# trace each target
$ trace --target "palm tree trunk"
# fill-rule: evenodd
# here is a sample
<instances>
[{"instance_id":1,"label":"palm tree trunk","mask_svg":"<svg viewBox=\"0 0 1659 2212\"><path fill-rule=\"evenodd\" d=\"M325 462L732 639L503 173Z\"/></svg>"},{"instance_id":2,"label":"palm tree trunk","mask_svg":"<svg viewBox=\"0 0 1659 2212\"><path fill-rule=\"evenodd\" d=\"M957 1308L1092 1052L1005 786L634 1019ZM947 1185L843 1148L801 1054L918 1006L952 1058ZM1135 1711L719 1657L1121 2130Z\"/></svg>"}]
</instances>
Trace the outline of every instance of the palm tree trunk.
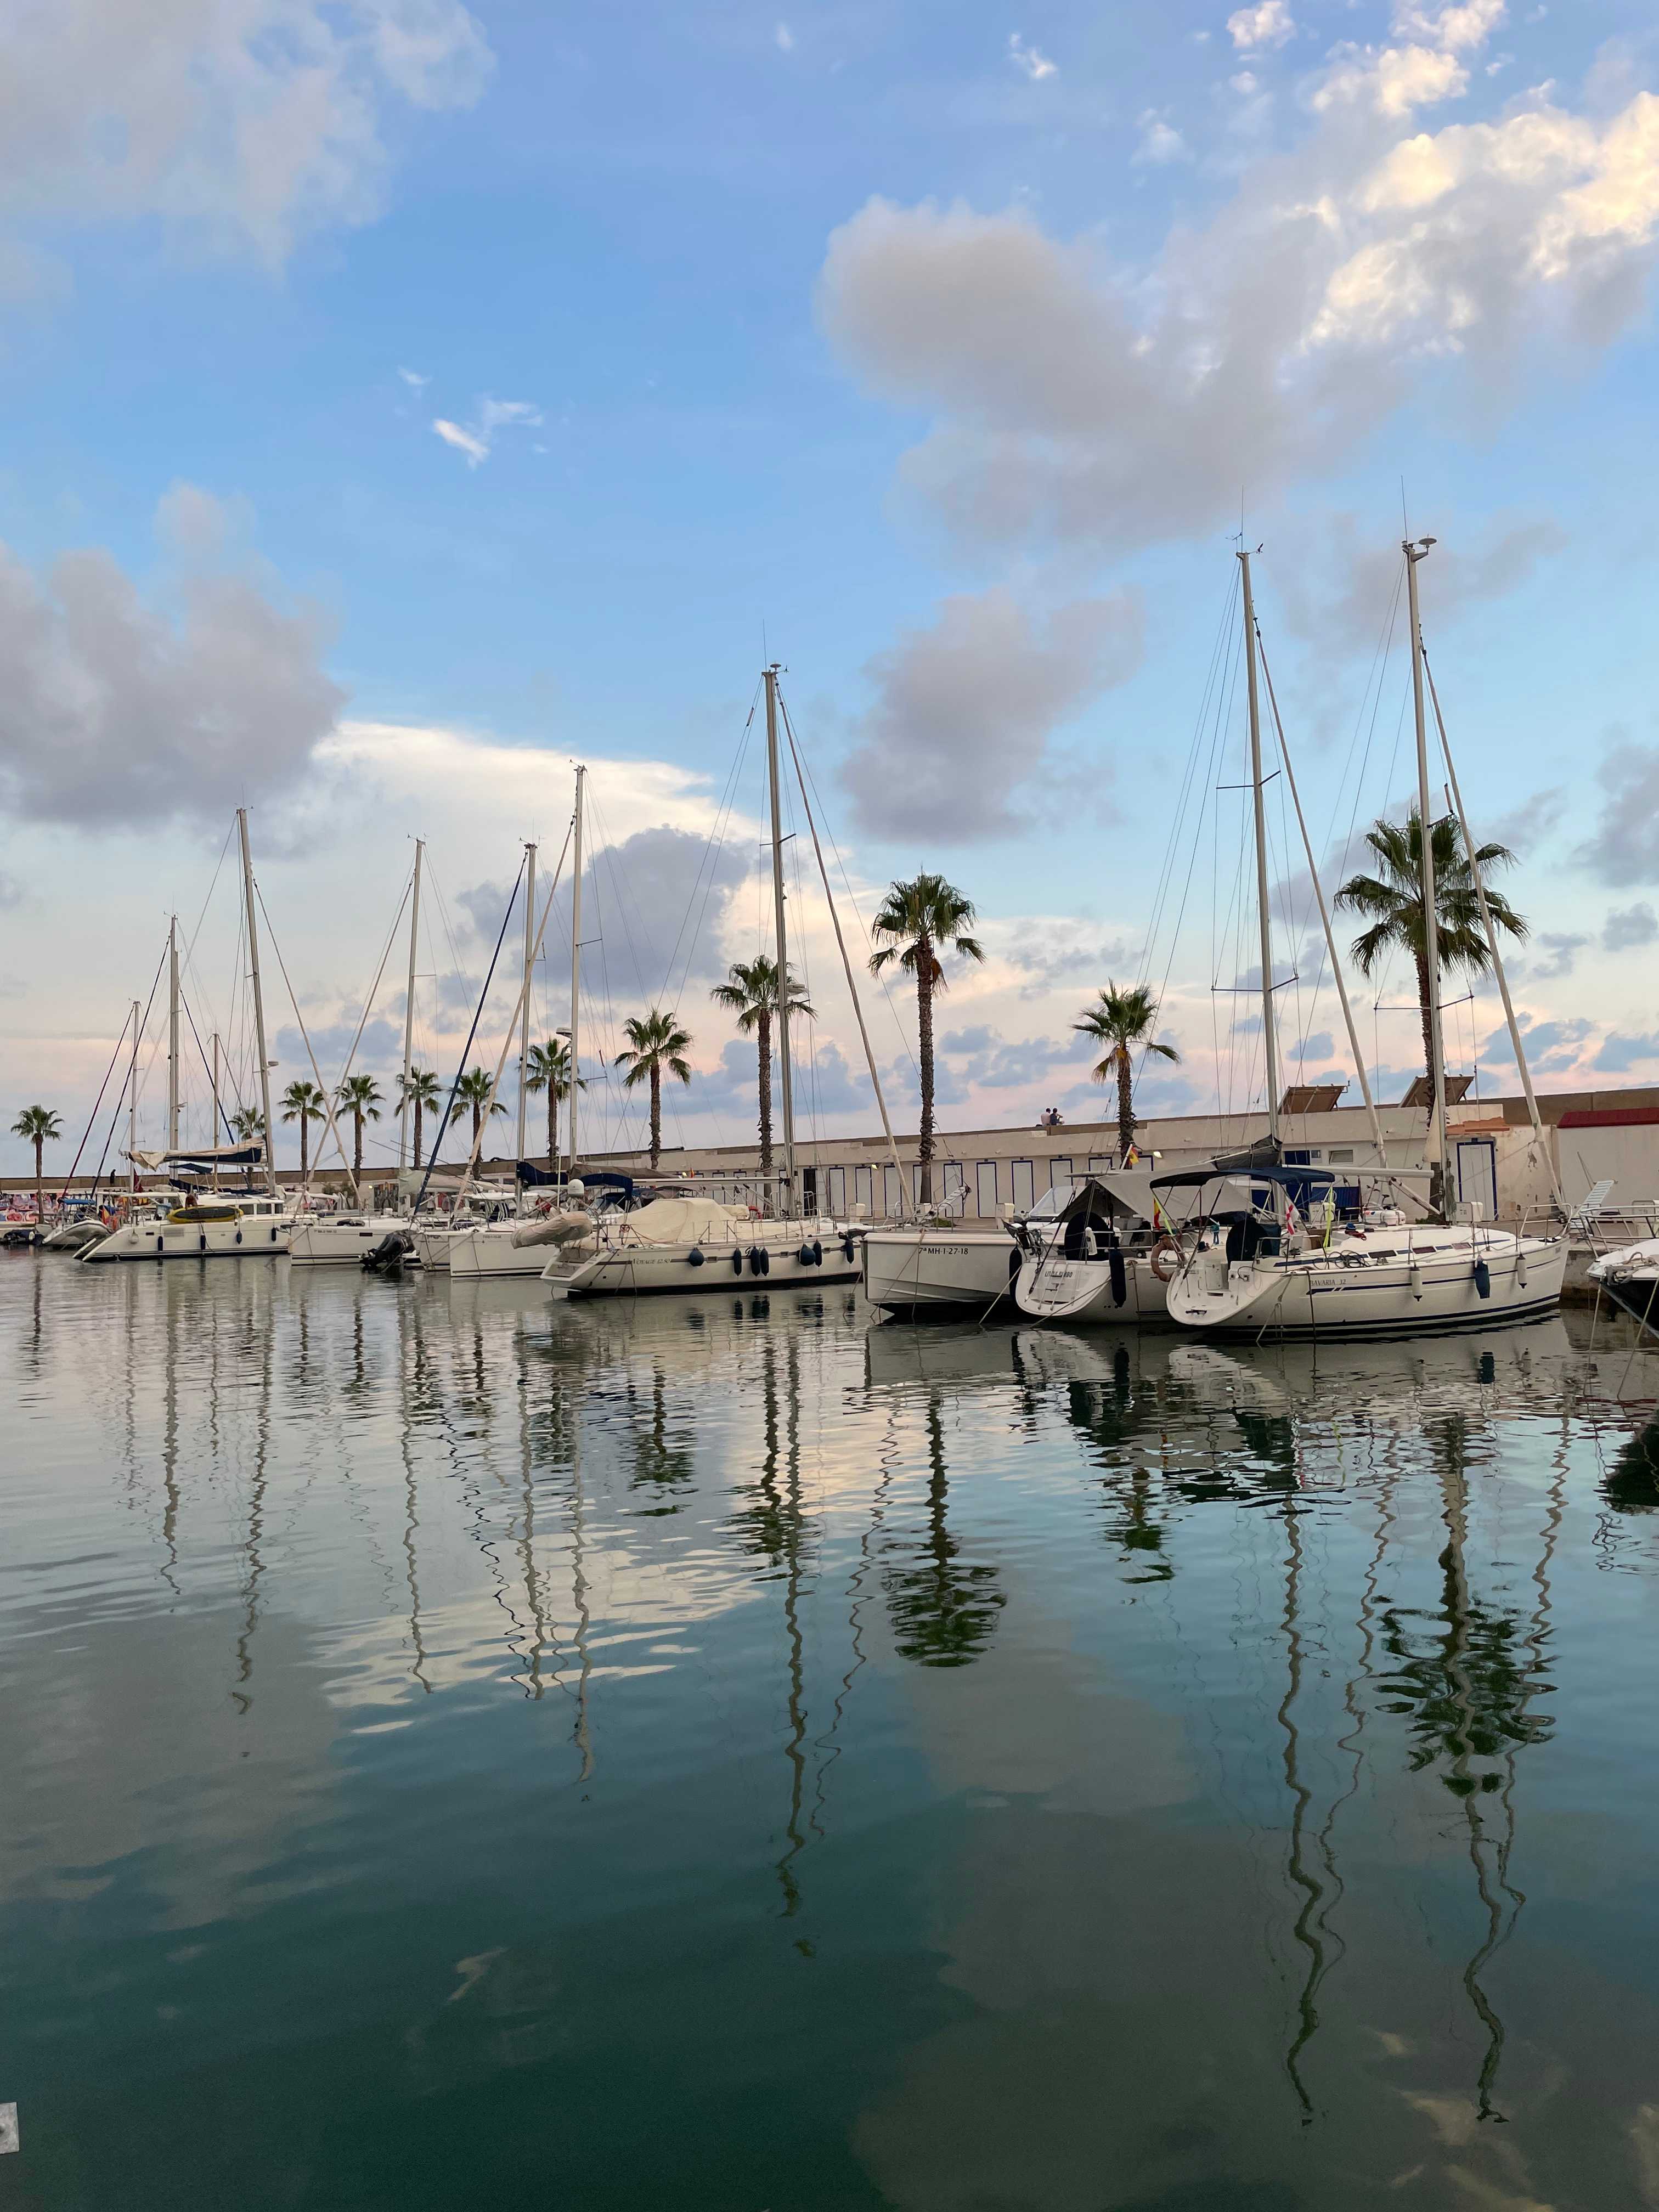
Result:
<instances>
[{"instance_id":1,"label":"palm tree trunk","mask_svg":"<svg viewBox=\"0 0 1659 2212\"><path fill-rule=\"evenodd\" d=\"M300 1116L300 1137L301 1154L301 1190L308 1188L308 1122L307 1115L302 1109Z\"/></svg>"},{"instance_id":2,"label":"palm tree trunk","mask_svg":"<svg viewBox=\"0 0 1659 2212\"><path fill-rule=\"evenodd\" d=\"M921 1091L921 1116L918 1152L920 1165L920 1203L930 1206L933 1197L932 1164L933 1155L935 1069L933 1010L933 947L926 938L920 945L917 974L919 1050Z\"/></svg>"},{"instance_id":3,"label":"palm tree trunk","mask_svg":"<svg viewBox=\"0 0 1659 2212\"><path fill-rule=\"evenodd\" d=\"M771 1029L769 1016L763 1011L757 1018L760 1158L763 1211L773 1211L772 1198L773 1154Z\"/></svg>"},{"instance_id":4,"label":"palm tree trunk","mask_svg":"<svg viewBox=\"0 0 1659 2212\"><path fill-rule=\"evenodd\" d=\"M1115 1051L1118 1092L1119 1165L1122 1166L1133 1143L1135 1121L1133 1106L1132 1084L1133 1080L1132 1062L1127 1044L1120 1042Z\"/></svg>"},{"instance_id":5,"label":"palm tree trunk","mask_svg":"<svg viewBox=\"0 0 1659 2212\"><path fill-rule=\"evenodd\" d=\"M653 1060L650 1071L650 1166L653 1175L659 1167L660 1141L661 1079L659 1066Z\"/></svg>"},{"instance_id":6,"label":"palm tree trunk","mask_svg":"<svg viewBox=\"0 0 1659 2212\"><path fill-rule=\"evenodd\" d=\"M34 1140L35 1164L35 1193L37 1203L37 1223L41 1219L44 1211L43 1186L43 1138L37 1136Z\"/></svg>"},{"instance_id":7,"label":"palm tree trunk","mask_svg":"<svg viewBox=\"0 0 1659 2212\"><path fill-rule=\"evenodd\" d=\"M361 1182L362 1158L363 1117L362 1112L354 1113L354 1182Z\"/></svg>"},{"instance_id":8,"label":"palm tree trunk","mask_svg":"<svg viewBox=\"0 0 1659 2212\"><path fill-rule=\"evenodd\" d=\"M550 1073L548 1086L548 1166L550 1176L556 1172L556 1119L558 1098L557 1085Z\"/></svg>"},{"instance_id":9,"label":"palm tree trunk","mask_svg":"<svg viewBox=\"0 0 1659 2212\"><path fill-rule=\"evenodd\" d=\"M482 1108L476 1101L471 1106L472 1135L474 1151L478 1150L482 1121Z\"/></svg>"}]
</instances>

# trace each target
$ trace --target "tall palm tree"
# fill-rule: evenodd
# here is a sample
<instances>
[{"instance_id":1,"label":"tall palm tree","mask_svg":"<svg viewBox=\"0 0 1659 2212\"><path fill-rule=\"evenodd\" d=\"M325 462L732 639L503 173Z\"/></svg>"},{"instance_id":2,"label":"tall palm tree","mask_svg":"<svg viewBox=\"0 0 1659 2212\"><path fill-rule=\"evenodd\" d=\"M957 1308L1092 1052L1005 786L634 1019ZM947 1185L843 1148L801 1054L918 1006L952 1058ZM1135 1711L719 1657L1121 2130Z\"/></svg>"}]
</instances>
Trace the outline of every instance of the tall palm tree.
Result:
<instances>
[{"instance_id":1,"label":"tall palm tree","mask_svg":"<svg viewBox=\"0 0 1659 2212\"><path fill-rule=\"evenodd\" d=\"M983 947L969 933L975 919L975 908L964 895L937 873L922 872L908 882L893 882L872 925L874 935L889 940L872 954L869 965L875 975L895 958L915 976L917 994L921 1095L920 1159L921 1204L931 1204L934 1127L934 1086L933 1000L946 987L947 978L938 955L945 949L963 958L983 962Z\"/></svg>"},{"instance_id":2,"label":"tall palm tree","mask_svg":"<svg viewBox=\"0 0 1659 2212\"><path fill-rule=\"evenodd\" d=\"M45 1143L60 1141L63 1133L56 1111L37 1104L23 1109L12 1126L11 1133L33 1146L34 1153L35 1192L38 1218L44 1211L42 1183L42 1152Z\"/></svg>"},{"instance_id":3,"label":"tall palm tree","mask_svg":"<svg viewBox=\"0 0 1659 2212\"><path fill-rule=\"evenodd\" d=\"M735 1013L739 1033L757 1036L758 1052L759 1127L763 1189L771 1194L773 1155L772 1118L773 1096L771 1055L772 1026L779 1009L778 963L763 953L749 963L732 963L726 981L711 988L713 1000ZM791 975L787 1004L789 1013L815 1019L815 1009L808 1003L803 985Z\"/></svg>"},{"instance_id":4,"label":"tall palm tree","mask_svg":"<svg viewBox=\"0 0 1659 2212\"><path fill-rule=\"evenodd\" d=\"M413 1164L416 1171L421 1168L424 1112L440 1110L441 1100L437 1074L412 1064L407 1074L400 1072L397 1079L399 1097L398 1115L413 1112Z\"/></svg>"},{"instance_id":5,"label":"tall palm tree","mask_svg":"<svg viewBox=\"0 0 1659 2212\"><path fill-rule=\"evenodd\" d=\"M557 1107L570 1096L570 1067L568 1043L557 1038L532 1044L527 1055L526 1088L532 1095L547 1092L549 1172L556 1170ZM586 1079L577 1078L577 1088L587 1088Z\"/></svg>"},{"instance_id":6,"label":"tall palm tree","mask_svg":"<svg viewBox=\"0 0 1659 2212\"><path fill-rule=\"evenodd\" d=\"M309 1126L325 1118L325 1100L320 1087L312 1081L296 1080L290 1084L280 1099L281 1118L285 1124L298 1122L301 1148L301 1188L309 1184Z\"/></svg>"},{"instance_id":7,"label":"tall palm tree","mask_svg":"<svg viewBox=\"0 0 1659 2212\"><path fill-rule=\"evenodd\" d=\"M1158 1020L1159 1007L1148 986L1132 986L1121 991L1111 981L1098 993L1097 1004L1084 1010L1073 1029L1106 1048L1103 1059L1090 1071L1093 1079L1104 1084L1115 1075L1118 1090L1119 1162L1125 1160L1133 1145L1136 1120L1133 1108L1133 1072L1135 1050L1154 1054L1169 1061L1178 1064L1181 1055L1175 1047L1155 1041L1151 1034Z\"/></svg>"},{"instance_id":8,"label":"tall palm tree","mask_svg":"<svg viewBox=\"0 0 1659 2212\"><path fill-rule=\"evenodd\" d=\"M1414 811L1403 826L1379 818L1367 833L1365 841L1379 866L1376 874L1357 873L1337 892L1335 903L1370 922L1352 945L1352 956L1367 979L1394 949L1405 951L1414 963L1418 986L1425 1072L1432 1064L1429 979L1422 890L1422 836L1420 814ZM1458 822L1448 816L1432 824L1431 852L1435 875L1438 965L1442 971L1478 975L1491 967L1491 954L1481 921L1475 879ZM1527 921L1487 884L1486 900L1494 924L1519 940L1528 934ZM1510 848L1492 842L1478 848L1474 858L1484 880L1490 869L1513 865L1516 856Z\"/></svg>"},{"instance_id":9,"label":"tall palm tree","mask_svg":"<svg viewBox=\"0 0 1659 2212\"><path fill-rule=\"evenodd\" d=\"M623 1086L630 1088L648 1081L650 1096L650 1166L653 1174L659 1165L661 1146L661 1091L664 1069L688 1085L693 1071L684 1055L691 1047L692 1038L672 1014L653 1007L644 1016L627 1018L623 1027L629 1048L617 1056L615 1065L627 1068Z\"/></svg>"},{"instance_id":10,"label":"tall palm tree","mask_svg":"<svg viewBox=\"0 0 1659 2212\"><path fill-rule=\"evenodd\" d=\"M486 1109L493 1115L504 1115L507 1109L497 1100L492 1101L493 1079L488 1069L477 1065L461 1076L455 1089L455 1102L449 1115L452 1124L470 1111L474 1148L477 1147Z\"/></svg>"},{"instance_id":11,"label":"tall palm tree","mask_svg":"<svg viewBox=\"0 0 1659 2212\"><path fill-rule=\"evenodd\" d=\"M264 1132L264 1118L258 1109L249 1105L237 1109L231 1116L231 1127L240 1141L246 1145L263 1138Z\"/></svg>"},{"instance_id":12,"label":"tall palm tree","mask_svg":"<svg viewBox=\"0 0 1659 2212\"><path fill-rule=\"evenodd\" d=\"M353 1182L362 1182L363 1126L366 1120L380 1121L382 1096L372 1076L361 1074L347 1077L336 1087L335 1106L351 1115L354 1127Z\"/></svg>"}]
</instances>

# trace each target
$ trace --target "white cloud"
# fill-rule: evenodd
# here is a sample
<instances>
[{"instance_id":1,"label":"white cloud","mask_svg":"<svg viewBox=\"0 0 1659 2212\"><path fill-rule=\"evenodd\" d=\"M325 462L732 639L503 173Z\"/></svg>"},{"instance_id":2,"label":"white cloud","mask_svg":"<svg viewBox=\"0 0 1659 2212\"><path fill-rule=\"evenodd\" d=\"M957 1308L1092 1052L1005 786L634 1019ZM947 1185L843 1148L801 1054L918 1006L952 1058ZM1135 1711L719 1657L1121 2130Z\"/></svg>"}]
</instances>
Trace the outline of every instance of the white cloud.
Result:
<instances>
[{"instance_id":1,"label":"white cloud","mask_svg":"<svg viewBox=\"0 0 1659 2212\"><path fill-rule=\"evenodd\" d=\"M172 583L178 617L147 604L107 551L94 548L60 557L42 584L11 554L0 547L0 787L15 814L46 821L133 823L221 815L244 799L289 787L331 730L343 696L320 667L323 627L314 610L283 608L258 573L229 561L227 511L196 487L176 485L158 509L158 532L182 565Z\"/></svg>"},{"instance_id":2,"label":"white cloud","mask_svg":"<svg viewBox=\"0 0 1659 2212\"><path fill-rule=\"evenodd\" d=\"M795 44L794 35L788 24L781 21L776 25L775 33L775 43L780 51L786 52L793 51Z\"/></svg>"},{"instance_id":3,"label":"white cloud","mask_svg":"<svg viewBox=\"0 0 1659 2212\"><path fill-rule=\"evenodd\" d=\"M424 388L431 380L430 376L418 373L405 367L399 367L398 373L400 378L413 390L417 392Z\"/></svg>"},{"instance_id":4,"label":"white cloud","mask_svg":"<svg viewBox=\"0 0 1659 2212\"><path fill-rule=\"evenodd\" d=\"M1009 60L1034 82L1058 75L1058 65L1035 46L1027 45L1018 32L1010 33L1007 50Z\"/></svg>"},{"instance_id":5,"label":"white cloud","mask_svg":"<svg viewBox=\"0 0 1659 2212\"><path fill-rule=\"evenodd\" d=\"M468 105L479 96L493 61L480 26L455 0L56 0L11 14L0 92L0 215L14 230L74 221L129 222L154 217L209 251L252 252L273 264L283 261L298 239L321 228L371 221L383 204L387 155L380 135L381 111L389 95L424 110Z\"/></svg>"},{"instance_id":6,"label":"white cloud","mask_svg":"<svg viewBox=\"0 0 1659 2212\"><path fill-rule=\"evenodd\" d=\"M1005 835L1020 826L1031 801L1053 792L1056 771L1047 750L1052 732L1103 689L1127 679L1141 657L1142 616L1139 599L1127 592L1075 601L1039 621L1005 587L946 599L931 628L909 631L866 666L879 696L840 774L862 829L886 839L921 836L962 842Z\"/></svg>"},{"instance_id":7,"label":"white cloud","mask_svg":"<svg viewBox=\"0 0 1659 2212\"><path fill-rule=\"evenodd\" d=\"M1109 541L1115 548L1212 526L1236 506L1241 453L1257 497L1342 460L1414 391L1426 361L1468 356L1491 392L1517 382L1535 343L1604 344L1636 319L1659 222L1659 98L1642 91L1610 112L1576 112L1540 89L1491 120L1424 128L1418 109L1467 94L1468 58L1496 10L1476 6L1415 11L1422 42L1339 50L1304 87L1302 143L1255 163L1206 226L1176 225L1147 262L1113 264L1095 228L1070 242L1047 233L1024 207L1000 212L873 199L831 234L820 279L817 313L830 340L867 388L933 416L931 429L900 463L907 494L964 544Z\"/></svg>"},{"instance_id":8,"label":"white cloud","mask_svg":"<svg viewBox=\"0 0 1659 2212\"><path fill-rule=\"evenodd\" d=\"M497 431L510 426L532 427L540 425L544 419L541 410L533 403L520 401L498 401L486 396L479 400L473 423L469 428L442 417L434 419L431 428L441 439L466 456L469 467L475 467L489 457Z\"/></svg>"},{"instance_id":9,"label":"white cloud","mask_svg":"<svg viewBox=\"0 0 1659 2212\"><path fill-rule=\"evenodd\" d=\"M1182 134L1153 111L1146 111L1139 118L1140 138L1132 160L1136 163L1161 165L1187 157L1188 150Z\"/></svg>"},{"instance_id":10,"label":"white cloud","mask_svg":"<svg viewBox=\"0 0 1659 2212\"><path fill-rule=\"evenodd\" d=\"M1226 27L1238 52L1255 52L1284 46L1294 36L1297 28L1285 0L1256 0L1256 4L1243 7L1228 17Z\"/></svg>"},{"instance_id":11,"label":"white cloud","mask_svg":"<svg viewBox=\"0 0 1659 2212\"><path fill-rule=\"evenodd\" d=\"M1394 11L1393 27L1397 35L1427 42L1449 51L1471 50L1483 46L1506 16L1505 0L1431 0L1431 4L1419 4L1419 0L1400 0Z\"/></svg>"}]
</instances>

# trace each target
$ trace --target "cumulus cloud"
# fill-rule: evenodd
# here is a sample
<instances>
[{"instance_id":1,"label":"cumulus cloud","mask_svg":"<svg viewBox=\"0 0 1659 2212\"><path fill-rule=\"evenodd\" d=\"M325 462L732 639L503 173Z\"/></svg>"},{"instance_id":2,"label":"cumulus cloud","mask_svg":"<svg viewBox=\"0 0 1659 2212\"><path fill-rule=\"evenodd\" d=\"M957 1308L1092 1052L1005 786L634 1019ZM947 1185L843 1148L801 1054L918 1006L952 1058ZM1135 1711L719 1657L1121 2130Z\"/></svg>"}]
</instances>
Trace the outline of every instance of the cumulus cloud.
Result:
<instances>
[{"instance_id":1,"label":"cumulus cloud","mask_svg":"<svg viewBox=\"0 0 1659 2212\"><path fill-rule=\"evenodd\" d=\"M1565 978L1573 972L1578 953L1595 941L1591 936L1579 933L1540 933L1532 941L1541 957L1533 956L1525 963L1525 971L1534 981L1552 981Z\"/></svg>"},{"instance_id":2,"label":"cumulus cloud","mask_svg":"<svg viewBox=\"0 0 1659 2212\"><path fill-rule=\"evenodd\" d=\"M42 581L0 546L0 787L16 813L48 820L148 822L173 817L221 817L235 805L291 785L331 731L344 696L320 666L325 629L315 609L283 606L258 571L232 559L226 508L195 487L174 487L157 514L161 533L184 563L168 593L174 607L149 604L108 552L95 548L62 556Z\"/></svg>"},{"instance_id":3,"label":"cumulus cloud","mask_svg":"<svg viewBox=\"0 0 1659 2212\"><path fill-rule=\"evenodd\" d=\"M478 98L493 63L481 26L457 0L59 0L12 14L0 93L0 212L13 228L69 220L123 222L157 219L208 250L246 251L279 264L301 236L325 227L370 221L382 208L387 160L380 125L388 98L424 111L465 106Z\"/></svg>"},{"instance_id":4,"label":"cumulus cloud","mask_svg":"<svg viewBox=\"0 0 1659 2212\"><path fill-rule=\"evenodd\" d=\"M1643 901L1626 908L1609 910L1601 934L1602 949L1610 953L1650 945L1659 939L1659 919L1651 905Z\"/></svg>"},{"instance_id":5,"label":"cumulus cloud","mask_svg":"<svg viewBox=\"0 0 1659 2212\"><path fill-rule=\"evenodd\" d=\"M1296 27L1285 0L1257 0L1258 3L1241 8L1227 18L1226 27L1237 51L1252 52L1283 46L1295 35Z\"/></svg>"},{"instance_id":6,"label":"cumulus cloud","mask_svg":"<svg viewBox=\"0 0 1659 2212\"><path fill-rule=\"evenodd\" d=\"M1602 882L1616 889L1659 883L1659 845L1655 840L1659 827L1659 748L1622 739L1610 745L1596 772L1604 797L1594 833L1578 849L1576 858Z\"/></svg>"},{"instance_id":7,"label":"cumulus cloud","mask_svg":"<svg viewBox=\"0 0 1659 2212\"><path fill-rule=\"evenodd\" d=\"M922 835L950 842L969 842L1009 834L1030 818L1028 807L1061 772L1048 750L1053 732L1105 688L1126 680L1139 662L1143 614L1138 595L1127 591L1071 602L1040 619L1005 586L945 599L932 627L909 631L866 666L879 696L840 773L861 829L886 839Z\"/></svg>"},{"instance_id":8,"label":"cumulus cloud","mask_svg":"<svg viewBox=\"0 0 1659 2212\"><path fill-rule=\"evenodd\" d=\"M1180 132L1154 110L1142 112L1139 120L1140 137L1132 160L1137 165L1163 165L1188 157L1188 149Z\"/></svg>"},{"instance_id":9,"label":"cumulus cloud","mask_svg":"<svg viewBox=\"0 0 1659 2212\"><path fill-rule=\"evenodd\" d=\"M1650 1064L1659 1058L1659 1036L1650 1033L1627 1035L1615 1031L1609 1034L1590 1061L1590 1066L1601 1073L1627 1073L1639 1064Z\"/></svg>"},{"instance_id":10,"label":"cumulus cloud","mask_svg":"<svg viewBox=\"0 0 1659 2212\"><path fill-rule=\"evenodd\" d=\"M1258 497L1348 457L1425 380L1425 366L1469 359L1488 386L1518 372L1538 343L1604 343L1637 317L1659 217L1659 98L1644 90L1609 110L1580 112L1541 86L1490 118L1428 127L1423 112L1468 95L1471 63L1499 11L1476 0L1466 7L1405 9L1388 46L1341 48L1304 84L1300 143L1252 165L1208 223L1174 227L1149 262L1111 261L1095 227L1073 241L1050 235L1025 208L1000 212L874 198L830 235L817 304L827 338L866 389L933 416L927 435L901 461L901 481L910 499L964 544L1133 545L1211 528L1236 511L1241 453Z\"/></svg>"}]
</instances>

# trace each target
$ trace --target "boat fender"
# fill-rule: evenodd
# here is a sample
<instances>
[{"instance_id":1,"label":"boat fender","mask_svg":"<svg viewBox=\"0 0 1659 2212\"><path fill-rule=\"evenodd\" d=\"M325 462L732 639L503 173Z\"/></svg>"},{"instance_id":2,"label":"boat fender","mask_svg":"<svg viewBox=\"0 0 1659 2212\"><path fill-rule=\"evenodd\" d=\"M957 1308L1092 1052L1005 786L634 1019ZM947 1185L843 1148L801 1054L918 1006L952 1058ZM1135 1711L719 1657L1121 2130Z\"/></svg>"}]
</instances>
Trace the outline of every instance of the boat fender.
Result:
<instances>
[{"instance_id":1,"label":"boat fender","mask_svg":"<svg viewBox=\"0 0 1659 2212\"><path fill-rule=\"evenodd\" d=\"M759 1253L759 1272L763 1276L769 1274L769 1252L763 1247Z\"/></svg>"},{"instance_id":2,"label":"boat fender","mask_svg":"<svg viewBox=\"0 0 1659 2212\"><path fill-rule=\"evenodd\" d=\"M694 1247L688 1256L688 1264L695 1268L702 1267L705 1263L704 1255L700 1247Z\"/></svg>"},{"instance_id":3,"label":"boat fender","mask_svg":"<svg viewBox=\"0 0 1659 2212\"><path fill-rule=\"evenodd\" d=\"M744 1260L743 1251L739 1249L733 1250L732 1256L732 1267L734 1274L740 1275L743 1270Z\"/></svg>"},{"instance_id":4,"label":"boat fender","mask_svg":"<svg viewBox=\"0 0 1659 2212\"><path fill-rule=\"evenodd\" d=\"M1486 1261L1482 1258L1475 1262L1474 1269L1474 1281L1478 1296L1483 1300L1489 1298L1491 1289L1490 1270Z\"/></svg>"},{"instance_id":5,"label":"boat fender","mask_svg":"<svg viewBox=\"0 0 1659 2212\"><path fill-rule=\"evenodd\" d=\"M157 1256L162 1256L164 1250L164 1239L162 1235L157 1234L155 1240L155 1246Z\"/></svg>"},{"instance_id":6,"label":"boat fender","mask_svg":"<svg viewBox=\"0 0 1659 2212\"><path fill-rule=\"evenodd\" d=\"M797 1255L798 1263L804 1267L810 1267L814 1262L813 1249L810 1243L803 1243Z\"/></svg>"},{"instance_id":7,"label":"boat fender","mask_svg":"<svg viewBox=\"0 0 1659 2212\"><path fill-rule=\"evenodd\" d=\"M1127 1297L1127 1281L1126 1263L1121 1249L1114 1246L1109 1252L1109 1263L1113 1304L1117 1307L1124 1306Z\"/></svg>"},{"instance_id":8,"label":"boat fender","mask_svg":"<svg viewBox=\"0 0 1659 2212\"><path fill-rule=\"evenodd\" d=\"M811 1245L812 1262L815 1266L821 1266L823 1262L823 1248L821 1240L815 1238Z\"/></svg>"},{"instance_id":9,"label":"boat fender","mask_svg":"<svg viewBox=\"0 0 1659 2212\"><path fill-rule=\"evenodd\" d=\"M1163 1237L1153 1249L1150 1263L1152 1272L1159 1282L1166 1285L1172 1281L1181 1267L1182 1255L1180 1247L1171 1237Z\"/></svg>"},{"instance_id":10,"label":"boat fender","mask_svg":"<svg viewBox=\"0 0 1659 2212\"><path fill-rule=\"evenodd\" d=\"M240 1246L243 1240L242 1232L240 1228L235 1231L234 1243Z\"/></svg>"},{"instance_id":11,"label":"boat fender","mask_svg":"<svg viewBox=\"0 0 1659 2212\"><path fill-rule=\"evenodd\" d=\"M855 1249L854 1237L849 1233L843 1233L842 1243L844 1257L850 1263L854 1258Z\"/></svg>"},{"instance_id":12,"label":"boat fender","mask_svg":"<svg viewBox=\"0 0 1659 2212\"><path fill-rule=\"evenodd\" d=\"M205 1231L198 1232L198 1250L204 1255L208 1249L208 1239Z\"/></svg>"},{"instance_id":13,"label":"boat fender","mask_svg":"<svg viewBox=\"0 0 1659 2212\"><path fill-rule=\"evenodd\" d=\"M1524 1290L1528 1283L1528 1273L1527 1256L1524 1251L1517 1251L1515 1269L1515 1279L1517 1288Z\"/></svg>"},{"instance_id":14,"label":"boat fender","mask_svg":"<svg viewBox=\"0 0 1659 2212\"><path fill-rule=\"evenodd\" d=\"M1413 1265L1409 1271L1409 1283L1412 1297L1419 1302L1424 1294L1424 1275L1420 1266Z\"/></svg>"}]
</instances>

